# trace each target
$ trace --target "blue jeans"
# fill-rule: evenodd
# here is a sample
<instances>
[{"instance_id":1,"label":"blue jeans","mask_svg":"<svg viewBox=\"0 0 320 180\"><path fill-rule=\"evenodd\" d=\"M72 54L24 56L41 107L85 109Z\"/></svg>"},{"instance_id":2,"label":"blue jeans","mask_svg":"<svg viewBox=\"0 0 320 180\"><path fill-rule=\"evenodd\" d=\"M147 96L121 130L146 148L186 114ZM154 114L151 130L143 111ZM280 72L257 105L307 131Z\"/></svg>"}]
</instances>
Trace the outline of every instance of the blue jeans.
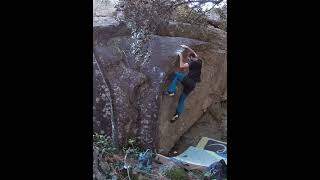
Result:
<instances>
[{"instance_id":1,"label":"blue jeans","mask_svg":"<svg viewBox=\"0 0 320 180\"><path fill-rule=\"evenodd\" d=\"M175 72L175 75L171 83L168 88L168 92L173 93L177 92L176 91L176 87L177 81L180 81L181 82L185 76L185 74L181 72ZM188 95L183 92L182 93L180 96L177 109L176 108L176 112L179 116L183 111L184 103L187 96Z\"/></svg>"}]
</instances>

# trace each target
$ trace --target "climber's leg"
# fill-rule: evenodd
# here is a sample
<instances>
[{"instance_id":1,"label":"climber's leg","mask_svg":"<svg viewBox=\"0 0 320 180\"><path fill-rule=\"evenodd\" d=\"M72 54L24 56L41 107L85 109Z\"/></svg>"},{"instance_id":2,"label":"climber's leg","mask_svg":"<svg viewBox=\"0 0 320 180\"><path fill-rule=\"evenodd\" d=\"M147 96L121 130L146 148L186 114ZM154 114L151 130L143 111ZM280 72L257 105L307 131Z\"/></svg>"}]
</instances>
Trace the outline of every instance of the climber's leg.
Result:
<instances>
[{"instance_id":1,"label":"climber's leg","mask_svg":"<svg viewBox=\"0 0 320 180\"><path fill-rule=\"evenodd\" d=\"M181 72L175 72L175 75L171 83L168 88L168 90L167 90L169 94L172 94L173 92L173 95L176 91L176 87L177 81L182 81L183 77L184 79L185 74Z\"/></svg>"},{"instance_id":2,"label":"climber's leg","mask_svg":"<svg viewBox=\"0 0 320 180\"><path fill-rule=\"evenodd\" d=\"M186 99L187 95L185 92L182 92L182 94L180 96L177 109L176 110L176 114L174 116L171 120L171 122L173 122L178 119L180 115L183 111L185 99Z\"/></svg>"},{"instance_id":3,"label":"climber's leg","mask_svg":"<svg viewBox=\"0 0 320 180\"><path fill-rule=\"evenodd\" d=\"M177 109L177 114L180 115L183 111L185 99L186 99L187 95L186 93L182 92L182 94L180 96Z\"/></svg>"}]
</instances>

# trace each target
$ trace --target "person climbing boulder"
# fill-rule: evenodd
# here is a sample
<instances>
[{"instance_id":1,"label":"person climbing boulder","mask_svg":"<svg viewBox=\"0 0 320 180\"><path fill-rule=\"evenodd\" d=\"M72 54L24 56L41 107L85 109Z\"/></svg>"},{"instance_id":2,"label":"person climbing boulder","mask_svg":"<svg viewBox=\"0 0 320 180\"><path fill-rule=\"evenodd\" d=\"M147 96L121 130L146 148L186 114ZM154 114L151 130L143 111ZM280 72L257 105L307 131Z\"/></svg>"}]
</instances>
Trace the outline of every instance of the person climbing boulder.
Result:
<instances>
[{"instance_id":1,"label":"person climbing boulder","mask_svg":"<svg viewBox=\"0 0 320 180\"><path fill-rule=\"evenodd\" d=\"M189 69L189 71L186 75L184 72L180 71L175 72L174 77L167 90L165 94L169 96L174 96L176 92L176 88L177 82L178 80L183 86L183 92L181 93L175 115L173 117L170 121L171 122L175 122L180 116L183 111L184 106L184 102L187 96L193 91L196 86L196 83L199 83L201 80L201 75L202 61L198 55L189 47L185 45L181 45L181 47L185 48L188 52L186 58L184 58L181 52L178 52L179 58L180 63L179 64L180 69Z\"/></svg>"}]
</instances>

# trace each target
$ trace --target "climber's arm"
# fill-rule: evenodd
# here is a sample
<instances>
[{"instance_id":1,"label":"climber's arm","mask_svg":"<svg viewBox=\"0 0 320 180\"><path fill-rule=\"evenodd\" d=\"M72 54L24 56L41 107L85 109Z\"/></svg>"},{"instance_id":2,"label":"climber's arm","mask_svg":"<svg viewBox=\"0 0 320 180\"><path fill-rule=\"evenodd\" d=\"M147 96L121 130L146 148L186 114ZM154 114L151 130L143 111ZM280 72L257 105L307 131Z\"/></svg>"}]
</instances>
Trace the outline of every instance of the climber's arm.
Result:
<instances>
[{"instance_id":1,"label":"climber's arm","mask_svg":"<svg viewBox=\"0 0 320 180\"><path fill-rule=\"evenodd\" d=\"M195 54L196 58L197 57L199 56L194 52L196 51L193 50L189 47L185 45L181 45L181 47L188 49L190 51Z\"/></svg>"},{"instance_id":2,"label":"climber's arm","mask_svg":"<svg viewBox=\"0 0 320 180\"><path fill-rule=\"evenodd\" d=\"M182 54L180 53L179 52L180 62L180 68L185 69L183 68L188 68L189 66L189 64L188 63L184 63Z\"/></svg>"}]
</instances>

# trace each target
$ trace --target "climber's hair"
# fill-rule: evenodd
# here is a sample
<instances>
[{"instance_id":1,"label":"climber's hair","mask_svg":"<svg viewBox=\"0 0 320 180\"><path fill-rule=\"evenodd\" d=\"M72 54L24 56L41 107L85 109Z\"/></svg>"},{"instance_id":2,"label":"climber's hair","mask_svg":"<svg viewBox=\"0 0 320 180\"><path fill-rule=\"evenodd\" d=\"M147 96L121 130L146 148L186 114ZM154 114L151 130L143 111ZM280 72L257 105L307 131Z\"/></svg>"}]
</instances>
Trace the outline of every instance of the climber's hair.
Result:
<instances>
[{"instance_id":1,"label":"climber's hair","mask_svg":"<svg viewBox=\"0 0 320 180\"><path fill-rule=\"evenodd\" d=\"M202 58L198 56L197 57L194 53L190 53L189 56L189 57L194 58L195 58L199 61L198 62L202 64Z\"/></svg>"},{"instance_id":2,"label":"climber's hair","mask_svg":"<svg viewBox=\"0 0 320 180\"><path fill-rule=\"evenodd\" d=\"M193 58L196 58L196 55L194 53L190 53L189 56Z\"/></svg>"}]
</instances>

